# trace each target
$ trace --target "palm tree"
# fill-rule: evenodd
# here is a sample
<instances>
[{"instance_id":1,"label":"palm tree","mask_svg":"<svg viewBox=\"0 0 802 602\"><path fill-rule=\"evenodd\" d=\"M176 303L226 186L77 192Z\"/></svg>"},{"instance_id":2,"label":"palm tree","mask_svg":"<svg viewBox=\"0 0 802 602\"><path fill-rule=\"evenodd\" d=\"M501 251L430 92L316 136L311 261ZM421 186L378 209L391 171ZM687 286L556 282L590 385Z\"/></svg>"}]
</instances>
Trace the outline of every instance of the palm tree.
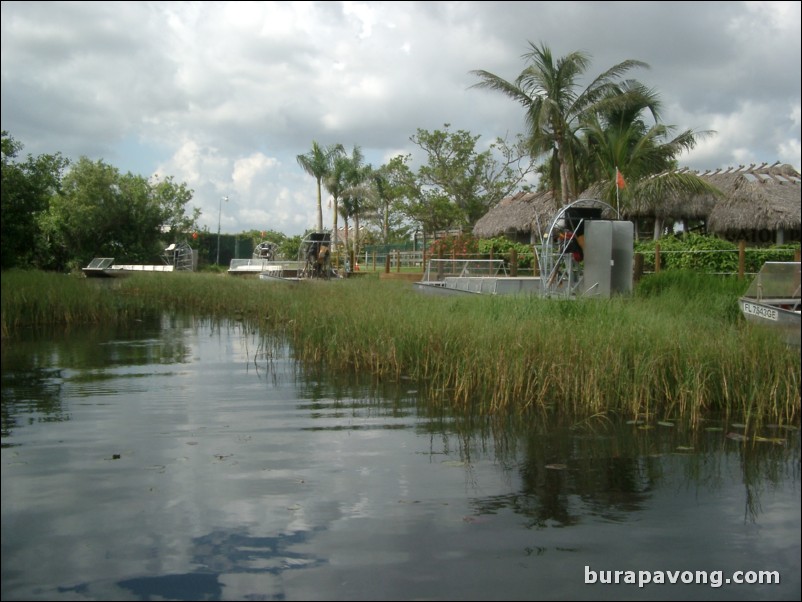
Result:
<instances>
[{"instance_id":1,"label":"palm tree","mask_svg":"<svg viewBox=\"0 0 802 602\"><path fill-rule=\"evenodd\" d=\"M339 144L330 145L326 147L322 147L315 141L313 141L311 151L305 154L297 156L298 164L310 175L315 177L317 185L317 231L323 231L322 208L322 194L321 185L322 181L330 171L334 159L345 152L343 146Z\"/></svg>"},{"instance_id":2,"label":"palm tree","mask_svg":"<svg viewBox=\"0 0 802 602\"><path fill-rule=\"evenodd\" d=\"M338 155L334 160L331 169L325 178L324 183L326 189L332 198L333 206L333 245L336 254L338 238L338 228L339 202L346 187L346 176L350 163L350 159L344 155Z\"/></svg>"},{"instance_id":3,"label":"palm tree","mask_svg":"<svg viewBox=\"0 0 802 602\"><path fill-rule=\"evenodd\" d=\"M577 191L576 166L578 142L577 135L585 118L606 107L625 104L628 100L618 86L618 78L633 67L649 67L646 63L634 60L626 60L612 67L595 78L584 90L578 91L578 79L587 71L591 57L586 53L577 51L555 61L550 49L544 45L536 46L530 42L530 51L522 56L529 64L513 83L484 70L471 71L482 81L471 87L497 90L523 105L526 111L530 150L533 158L551 152L559 172L552 174L551 189L560 193L564 205L575 199Z\"/></svg>"},{"instance_id":4,"label":"palm tree","mask_svg":"<svg viewBox=\"0 0 802 602\"><path fill-rule=\"evenodd\" d=\"M356 256L359 251L359 224L360 214L369 199L374 195L371 178L373 171L372 165L363 163L364 159L360 146L355 146L347 163L345 178L346 187L343 191L343 213L347 223L348 217L353 217L355 229L353 244L353 251Z\"/></svg>"},{"instance_id":5,"label":"palm tree","mask_svg":"<svg viewBox=\"0 0 802 602\"><path fill-rule=\"evenodd\" d=\"M674 135L675 127L657 122L661 104L656 93L635 82L625 82L619 90L628 98L628 104L609 107L583 119L582 131L583 145L586 150L584 165L578 176L585 186L594 185L594 195L614 206L623 205L625 213L634 208L630 205L636 198L641 210L651 207L652 211L671 197L690 197L707 194L717 195L719 191L694 174L676 172L676 159L681 153L693 149L700 138L709 136L715 132L686 130ZM626 187L621 189L618 180L619 171L626 176ZM655 121L650 125L642 116L648 110ZM661 224L656 219L656 230Z\"/></svg>"}]
</instances>

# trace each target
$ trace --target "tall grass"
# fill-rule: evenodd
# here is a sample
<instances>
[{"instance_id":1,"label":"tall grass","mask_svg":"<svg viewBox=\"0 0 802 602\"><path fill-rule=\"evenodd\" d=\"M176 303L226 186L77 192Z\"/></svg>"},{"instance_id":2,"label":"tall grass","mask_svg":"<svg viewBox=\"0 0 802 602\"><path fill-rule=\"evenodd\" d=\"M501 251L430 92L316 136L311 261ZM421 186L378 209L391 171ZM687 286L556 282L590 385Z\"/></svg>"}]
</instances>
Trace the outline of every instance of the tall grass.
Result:
<instances>
[{"instance_id":1,"label":"tall grass","mask_svg":"<svg viewBox=\"0 0 802 602\"><path fill-rule=\"evenodd\" d=\"M568 301L517 296L501 297L479 296L439 297L418 294L408 283L372 279L286 284L206 274L139 274L109 283L49 274L9 272L2 277L2 334L7 338L26 325L122 322L158 312L171 311L242 320L272 336L287 338L299 360L323 370L369 373L384 379L411 378L423 383L431 402L486 415L556 409L579 417L613 413L631 417L679 418L697 422L710 415L728 414L746 421L796 422L800 415L800 359L797 351L786 348L769 332L748 326L738 313L737 298L747 285L733 278L667 272L645 278L631 298Z\"/></svg>"}]
</instances>

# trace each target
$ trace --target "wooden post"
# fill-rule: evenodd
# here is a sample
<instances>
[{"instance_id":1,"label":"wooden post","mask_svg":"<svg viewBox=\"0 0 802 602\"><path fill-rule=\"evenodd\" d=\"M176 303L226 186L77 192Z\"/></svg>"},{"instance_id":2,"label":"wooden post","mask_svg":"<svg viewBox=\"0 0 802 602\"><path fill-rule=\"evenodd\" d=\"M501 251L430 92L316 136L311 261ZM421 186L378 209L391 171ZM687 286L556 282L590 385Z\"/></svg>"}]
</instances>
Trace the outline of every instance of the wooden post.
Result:
<instances>
[{"instance_id":1,"label":"wooden post","mask_svg":"<svg viewBox=\"0 0 802 602\"><path fill-rule=\"evenodd\" d=\"M658 241L655 246L655 273L659 273L660 271L661 266L660 249L660 245Z\"/></svg>"},{"instance_id":2,"label":"wooden post","mask_svg":"<svg viewBox=\"0 0 802 602\"><path fill-rule=\"evenodd\" d=\"M746 240L740 240L738 244L738 279L743 281L745 274L745 258Z\"/></svg>"},{"instance_id":3,"label":"wooden post","mask_svg":"<svg viewBox=\"0 0 802 602\"><path fill-rule=\"evenodd\" d=\"M389 251L386 252L385 261L385 273L390 273L390 264L391 260Z\"/></svg>"},{"instance_id":4,"label":"wooden post","mask_svg":"<svg viewBox=\"0 0 802 602\"><path fill-rule=\"evenodd\" d=\"M643 275L644 257L642 253L634 253L634 269L633 278L635 283L639 282Z\"/></svg>"},{"instance_id":5,"label":"wooden post","mask_svg":"<svg viewBox=\"0 0 802 602\"><path fill-rule=\"evenodd\" d=\"M396 271L400 273L401 269L401 254L400 250L396 250L397 269Z\"/></svg>"},{"instance_id":6,"label":"wooden post","mask_svg":"<svg viewBox=\"0 0 802 602\"><path fill-rule=\"evenodd\" d=\"M513 247L510 252L510 273L512 277L517 277L518 273L518 261L517 250Z\"/></svg>"}]
</instances>

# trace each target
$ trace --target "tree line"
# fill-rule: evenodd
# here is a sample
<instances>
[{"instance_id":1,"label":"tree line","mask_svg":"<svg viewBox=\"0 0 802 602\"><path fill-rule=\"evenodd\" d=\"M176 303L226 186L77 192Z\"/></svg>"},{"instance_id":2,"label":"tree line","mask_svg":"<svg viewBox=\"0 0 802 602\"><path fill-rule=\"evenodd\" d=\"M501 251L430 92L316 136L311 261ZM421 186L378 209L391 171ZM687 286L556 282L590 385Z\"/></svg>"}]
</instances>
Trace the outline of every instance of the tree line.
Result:
<instances>
[{"instance_id":1,"label":"tree line","mask_svg":"<svg viewBox=\"0 0 802 602\"><path fill-rule=\"evenodd\" d=\"M95 256L123 256L128 263L153 263L168 244L182 240L196 229L200 210L195 209L188 213L187 205L192 198L192 190L172 177L150 179L130 173L124 173L100 160L93 162L83 156L73 164L59 153L19 158L23 145L4 130L2 136L1 237L2 269L18 267L60 271L69 271L85 266Z\"/></svg>"},{"instance_id":2,"label":"tree line","mask_svg":"<svg viewBox=\"0 0 802 602\"><path fill-rule=\"evenodd\" d=\"M499 138L484 151L477 151L478 138L463 130L452 132L446 123L443 130L419 131L409 139L425 152L427 160L414 174L410 168L411 155L398 156L376 170L366 164L358 145L348 154L341 144L322 146L314 141L310 152L296 157L300 166L317 180L318 229L322 229L322 187L333 200L333 230L337 232L339 216L345 220L347 237L349 219L353 220L358 237L360 216L371 216L380 226L382 242L390 242L394 226L411 224L424 232L471 227L493 206L510 193L530 190L530 176L537 176L537 191L552 191L556 211L593 185L600 199L625 211L636 198L641 206L657 206L670 194L718 193L716 189L696 175L674 173L680 153L693 149L699 140L715 132L686 130L675 134L675 127L661 122L662 105L658 93L637 80L624 78L632 68L649 68L643 61L625 60L599 74L584 88L580 83L590 67L591 55L578 51L556 58L548 46L529 43L529 51L523 55L525 67L513 81L482 69L470 72L479 80L472 87L500 92L523 107L526 131L511 142ZM352 246L358 251L358 238Z\"/></svg>"},{"instance_id":3,"label":"tree line","mask_svg":"<svg viewBox=\"0 0 802 602\"><path fill-rule=\"evenodd\" d=\"M696 175L675 174L653 179L654 174L672 171L680 154L693 148L699 138L713 133L687 130L673 136L674 127L661 123L661 104L658 93L636 80L624 78L631 69L649 66L637 60L626 60L599 74L585 88L580 84L590 65L590 55L580 51L556 58L547 46L529 43L522 72L512 81L481 69L470 72L478 79L472 87L500 92L523 107L526 131L511 140L499 138L482 150L478 137L465 130L452 130L449 123L434 131L419 129L409 138L425 155L425 161L413 171L411 155L399 155L377 168L367 163L359 144L347 151L342 144L322 145L313 140L311 150L296 157L300 167L315 179L317 191L317 230L324 230L322 206L324 188L333 210L332 229L336 237L342 219L345 245L358 254L365 222L371 225L372 242L390 243L408 239L413 230L426 233L451 229L468 229L503 197L522 190L551 190L557 209L593 185L602 191L602 200L624 207L637 197L639 204L657 204L671 192L716 192ZM2 137L2 269L17 266L64 271L81 267L95 256L125 256L126 262L150 262L166 245L197 230L200 210L187 208L194 192L171 177L147 179L82 157L73 165L59 154L18 158L23 146L3 130Z\"/></svg>"}]
</instances>

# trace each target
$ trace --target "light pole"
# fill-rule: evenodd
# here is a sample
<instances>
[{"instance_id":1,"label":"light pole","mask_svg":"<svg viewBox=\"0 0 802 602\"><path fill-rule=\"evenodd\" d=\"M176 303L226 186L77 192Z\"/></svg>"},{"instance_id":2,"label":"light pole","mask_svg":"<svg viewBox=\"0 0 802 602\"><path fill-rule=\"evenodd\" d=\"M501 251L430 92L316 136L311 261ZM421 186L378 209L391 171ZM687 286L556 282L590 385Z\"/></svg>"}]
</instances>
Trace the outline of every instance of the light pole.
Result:
<instances>
[{"instance_id":1,"label":"light pole","mask_svg":"<svg viewBox=\"0 0 802 602\"><path fill-rule=\"evenodd\" d=\"M218 224L217 241L217 250L216 265L219 265L220 257L220 246L221 226L222 204L223 200L224 201L228 202L228 197L221 197L219 204Z\"/></svg>"}]
</instances>

